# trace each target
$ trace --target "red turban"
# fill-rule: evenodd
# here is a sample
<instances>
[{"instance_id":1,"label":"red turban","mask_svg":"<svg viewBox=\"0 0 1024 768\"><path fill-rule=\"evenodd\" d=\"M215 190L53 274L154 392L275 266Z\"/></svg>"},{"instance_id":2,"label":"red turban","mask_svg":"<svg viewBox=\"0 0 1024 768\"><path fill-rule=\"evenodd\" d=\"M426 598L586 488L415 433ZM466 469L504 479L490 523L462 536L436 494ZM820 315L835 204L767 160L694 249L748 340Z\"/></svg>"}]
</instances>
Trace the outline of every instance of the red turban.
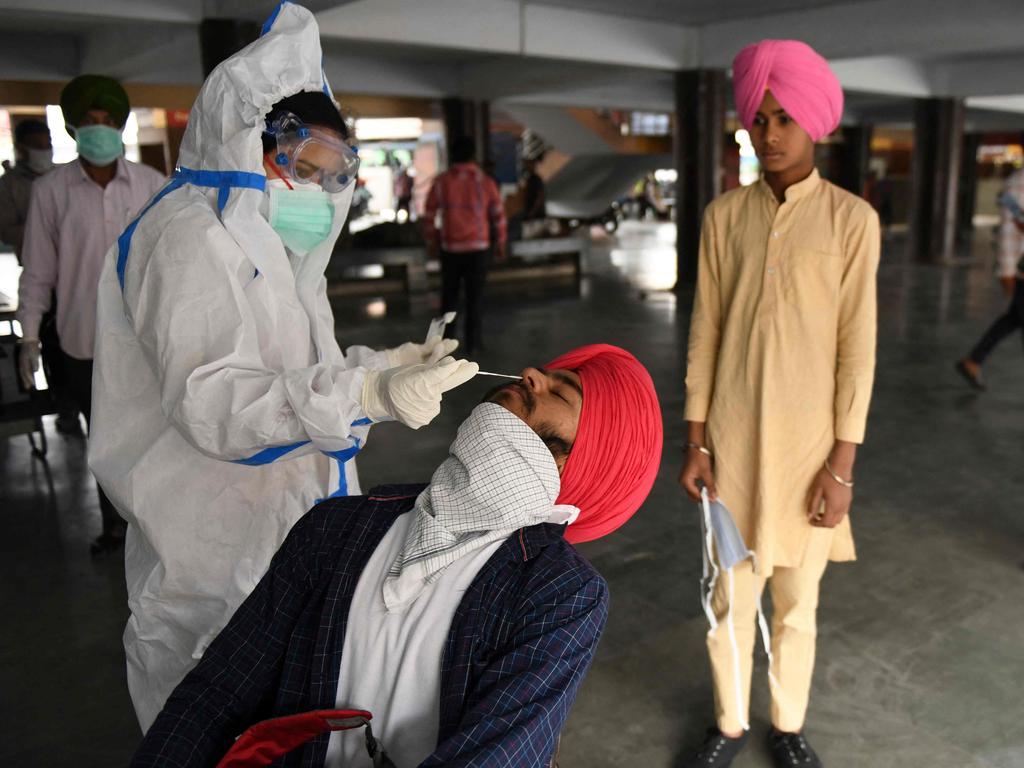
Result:
<instances>
[{"instance_id":1,"label":"red turban","mask_svg":"<svg viewBox=\"0 0 1024 768\"><path fill-rule=\"evenodd\" d=\"M661 410L651 377L642 364L628 351L606 344L595 344L574 350L550 362L547 369L572 369L579 375L583 392L583 402L576 439L561 476L561 491L556 503L573 505L581 509L578 518L566 531L566 539L574 544L602 537L623 525L643 503L652 488L661 460L663 434Z\"/></svg>"},{"instance_id":2,"label":"red turban","mask_svg":"<svg viewBox=\"0 0 1024 768\"><path fill-rule=\"evenodd\" d=\"M815 142L838 128L842 116L844 99L840 83L824 58L805 43L794 40L765 40L743 48L733 61L733 78L736 107L740 122L749 131L766 92L770 90L780 105Z\"/></svg>"}]
</instances>

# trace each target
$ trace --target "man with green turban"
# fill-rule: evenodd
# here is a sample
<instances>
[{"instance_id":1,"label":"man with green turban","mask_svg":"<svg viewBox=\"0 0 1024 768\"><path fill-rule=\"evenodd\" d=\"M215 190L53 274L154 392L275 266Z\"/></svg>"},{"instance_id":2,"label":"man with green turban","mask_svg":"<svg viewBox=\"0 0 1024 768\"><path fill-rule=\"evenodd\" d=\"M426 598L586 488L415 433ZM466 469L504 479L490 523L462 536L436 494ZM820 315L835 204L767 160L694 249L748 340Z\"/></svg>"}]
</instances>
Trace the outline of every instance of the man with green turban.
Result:
<instances>
[{"instance_id":1,"label":"man with green turban","mask_svg":"<svg viewBox=\"0 0 1024 768\"><path fill-rule=\"evenodd\" d=\"M61 93L60 103L69 135L75 137L79 158L48 173L33 184L22 253L23 271L20 278L18 319L23 331L19 363L23 384L31 389L40 358L40 322L56 297L56 329L70 394L89 423L91 413L93 356L98 284L105 254L140 209L163 184L163 176L151 168L125 160L121 134L131 110L127 94L117 81L100 75L83 75L70 82ZM95 553L118 549L123 542L125 524L103 492L98 490L104 529L92 547Z\"/></svg>"},{"instance_id":2,"label":"man with green turban","mask_svg":"<svg viewBox=\"0 0 1024 768\"><path fill-rule=\"evenodd\" d=\"M82 75L69 83L63 90L60 97L60 105L66 122L71 126L83 125L87 114L93 110L105 110L115 125L123 127L127 121L130 110L130 105L128 97L122 86L114 79L100 75Z\"/></svg>"}]
</instances>

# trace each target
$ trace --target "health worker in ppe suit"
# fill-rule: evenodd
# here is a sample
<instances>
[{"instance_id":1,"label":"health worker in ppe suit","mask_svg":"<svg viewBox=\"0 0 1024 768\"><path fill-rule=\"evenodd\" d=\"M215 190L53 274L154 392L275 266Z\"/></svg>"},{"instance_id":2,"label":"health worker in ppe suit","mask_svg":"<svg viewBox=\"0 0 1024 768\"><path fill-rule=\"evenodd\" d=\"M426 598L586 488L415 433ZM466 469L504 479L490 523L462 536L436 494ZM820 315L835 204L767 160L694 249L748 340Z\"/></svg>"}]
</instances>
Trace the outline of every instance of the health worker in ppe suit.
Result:
<instances>
[{"instance_id":1,"label":"health worker in ppe suit","mask_svg":"<svg viewBox=\"0 0 1024 768\"><path fill-rule=\"evenodd\" d=\"M336 342L324 271L349 208L357 162L322 72L318 27L307 9L282 2L259 39L218 66L204 84L190 114L175 175L127 229L108 254L100 284L90 466L129 525L125 551L130 617L124 636L130 694L145 732L168 696L257 583L294 522L321 498L360 493L353 460L374 421L395 419L417 429L438 414L442 393L475 376L477 365L448 357L454 346L441 340L380 351L354 346L343 353Z\"/></svg>"}]
</instances>

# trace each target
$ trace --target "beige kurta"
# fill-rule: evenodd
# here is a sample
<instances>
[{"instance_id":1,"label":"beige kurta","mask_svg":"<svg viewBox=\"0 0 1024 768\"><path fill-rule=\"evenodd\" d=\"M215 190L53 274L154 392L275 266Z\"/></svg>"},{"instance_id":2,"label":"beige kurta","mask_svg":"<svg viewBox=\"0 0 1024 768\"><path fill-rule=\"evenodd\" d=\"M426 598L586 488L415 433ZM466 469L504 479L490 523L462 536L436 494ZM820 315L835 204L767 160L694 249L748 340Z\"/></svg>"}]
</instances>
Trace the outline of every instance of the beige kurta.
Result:
<instances>
[{"instance_id":1,"label":"beige kurta","mask_svg":"<svg viewBox=\"0 0 1024 768\"><path fill-rule=\"evenodd\" d=\"M764 181L725 194L708 206L703 222L698 281L689 339L685 419L706 423L708 444L714 453L718 496L734 516L748 546L756 552L759 572L770 574L773 567L800 567L812 528L806 514L809 488L836 440L863 442L874 372L876 329L876 277L880 247L878 216L865 201L823 180L815 170L807 179L790 187L781 206ZM853 560L855 555L849 517L834 530L830 560Z\"/></svg>"}]
</instances>

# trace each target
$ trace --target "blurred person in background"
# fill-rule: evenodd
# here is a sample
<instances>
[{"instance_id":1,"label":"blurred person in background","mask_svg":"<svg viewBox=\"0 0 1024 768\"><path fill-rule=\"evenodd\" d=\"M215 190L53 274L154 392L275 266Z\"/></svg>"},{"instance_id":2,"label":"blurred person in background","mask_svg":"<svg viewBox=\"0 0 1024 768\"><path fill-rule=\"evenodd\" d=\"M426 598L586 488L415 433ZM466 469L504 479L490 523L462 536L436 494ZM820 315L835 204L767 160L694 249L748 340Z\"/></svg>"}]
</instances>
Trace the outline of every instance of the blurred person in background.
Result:
<instances>
[{"instance_id":1,"label":"blurred person in background","mask_svg":"<svg viewBox=\"0 0 1024 768\"><path fill-rule=\"evenodd\" d=\"M529 158L524 161L524 173L522 183L524 191L523 221L542 220L546 218L546 187L544 181L537 172L538 158Z\"/></svg>"},{"instance_id":2,"label":"blurred person in background","mask_svg":"<svg viewBox=\"0 0 1024 768\"><path fill-rule=\"evenodd\" d=\"M464 314L464 349L468 356L482 350L482 296L492 256L499 262L504 261L506 253L507 222L500 193L496 184L474 160L476 149L475 141L471 137L463 136L454 140L451 155L452 167L434 180L427 198L424 215L424 234L431 256L440 257L442 273L442 312L457 311L463 281L466 286L466 310ZM446 335L455 336L455 323L446 328Z\"/></svg>"},{"instance_id":3,"label":"blurred person in background","mask_svg":"<svg viewBox=\"0 0 1024 768\"><path fill-rule=\"evenodd\" d=\"M68 83L61 93L60 104L68 133L75 139L79 157L38 179L32 186L30 208L25 226L17 317L23 329L19 366L24 387L31 388L40 362L42 340L47 335L42 322L56 296L56 336L66 388L88 426L91 414L93 364L98 284L105 254L131 220L165 180L156 170L125 160L122 133L130 112L129 98L118 81L99 75L83 75ZM98 487L103 530L90 547L94 555L117 550L124 544L125 524L102 489Z\"/></svg>"},{"instance_id":4,"label":"blurred person in background","mask_svg":"<svg viewBox=\"0 0 1024 768\"><path fill-rule=\"evenodd\" d=\"M413 179L409 166L401 166L396 175L394 185L394 194L396 201L396 220L410 221L414 218L412 211L412 200L414 184ZM405 215L404 218L399 216L404 210Z\"/></svg>"},{"instance_id":5,"label":"blurred person in background","mask_svg":"<svg viewBox=\"0 0 1024 768\"><path fill-rule=\"evenodd\" d=\"M27 119L18 123L14 130L14 141L15 163L0 179L0 240L12 246L20 264L32 185L42 175L53 169L53 155L51 139L47 123L37 119Z\"/></svg>"},{"instance_id":6,"label":"blurred person in background","mask_svg":"<svg viewBox=\"0 0 1024 768\"><path fill-rule=\"evenodd\" d=\"M956 369L972 387L980 391L986 388L981 376L982 366L995 347L1008 336L1019 330L1024 342L1024 169L1016 171L1008 177L1005 188L999 198L1001 217L997 258L997 274L1005 295L1011 300L1008 309L995 320L968 355L956 363Z\"/></svg>"},{"instance_id":7,"label":"blurred person in background","mask_svg":"<svg viewBox=\"0 0 1024 768\"><path fill-rule=\"evenodd\" d=\"M11 245L20 264L32 184L41 176L54 168L51 138L47 124L40 119L27 119L18 123L14 132L14 143L16 163L0 180L0 240ZM41 358L45 369L48 387L57 409L56 428L62 435L82 435L78 409L67 385L67 378L56 327L56 298L54 294L50 308L43 316L40 323Z\"/></svg>"}]
</instances>

